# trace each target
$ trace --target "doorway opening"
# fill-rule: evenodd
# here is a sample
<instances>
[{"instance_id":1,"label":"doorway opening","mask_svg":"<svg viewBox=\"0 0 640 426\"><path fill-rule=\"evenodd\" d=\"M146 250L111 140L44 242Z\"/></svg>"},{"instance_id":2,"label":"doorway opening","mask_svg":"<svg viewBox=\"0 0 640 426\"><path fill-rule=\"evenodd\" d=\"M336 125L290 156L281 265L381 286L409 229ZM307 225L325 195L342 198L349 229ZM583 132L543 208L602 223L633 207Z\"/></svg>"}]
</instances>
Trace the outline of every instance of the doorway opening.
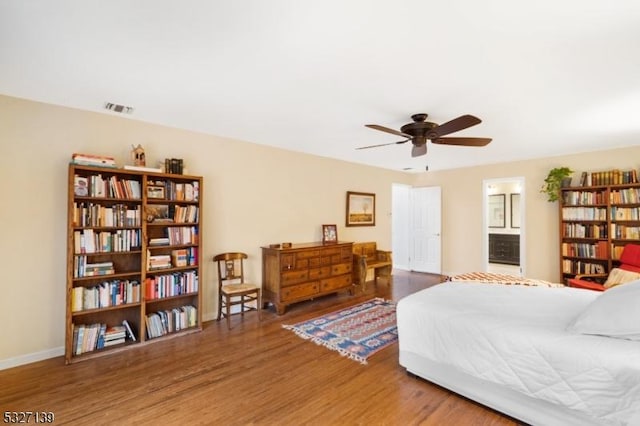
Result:
<instances>
[{"instance_id":1,"label":"doorway opening","mask_svg":"<svg viewBox=\"0 0 640 426\"><path fill-rule=\"evenodd\" d=\"M392 237L393 267L404 270L437 274L441 274L441 190L440 186L432 187L415 187L399 184L392 184Z\"/></svg>"},{"instance_id":2,"label":"doorway opening","mask_svg":"<svg viewBox=\"0 0 640 426\"><path fill-rule=\"evenodd\" d=\"M483 181L483 230L483 257L485 265L485 272L502 273L520 276L525 276L525 261L526 246L524 242L525 231L524 202L525 196L524 192L525 184L524 176L507 178L488 179Z\"/></svg>"}]
</instances>

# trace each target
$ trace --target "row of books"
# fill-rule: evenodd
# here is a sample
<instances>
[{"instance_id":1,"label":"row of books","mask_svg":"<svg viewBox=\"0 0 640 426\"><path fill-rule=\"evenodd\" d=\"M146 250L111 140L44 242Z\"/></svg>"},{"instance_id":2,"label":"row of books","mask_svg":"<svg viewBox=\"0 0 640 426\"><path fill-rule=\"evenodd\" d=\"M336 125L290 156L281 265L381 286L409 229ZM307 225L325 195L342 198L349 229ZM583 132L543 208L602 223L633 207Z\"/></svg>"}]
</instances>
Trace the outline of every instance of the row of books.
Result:
<instances>
[{"instance_id":1,"label":"row of books","mask_svg":"<svg viewBox=\"0 0 640 426\"><path fill-rule=\"evenodd\" d=\"M607 208L587 207L562 207L562 216L563 220L596 220L607 221Z\"/></svg>"},{"instance_id":2,"label":"row of books","mask_svg":"<svg viewBox=\"0 0 640 426\"><path fill-rule=\"evenodd\" d=\"M176 308L169 310L164 310L149 314L145 317L147 335L149 339L159 337L174 332L193 327L197 325L197 309L193 306L188 305Z\"/></svg>"},{"instance_id":3,"label":"row of books","mask_svg":"<svg viewBox=\"0 0 640 426\"><path fill-rule=\"evenodd\" d=\"M624 188L626 189L613 190L610 194L610 200L611 204L627 204L640 203L640 188Z\"/></svg>"},{"instance_id":4,"label":"row of books","mask_svg":"<svg viewBox=\"0 0 640 426\"><path fill-rule=\"evenodd\" d=\"M186 206L159 204L147 205L147 213L151 221L156 222L183 223L197 223L199 216L199 207L192 205Z\"/></svg>"},{"instance_id":5,"label":"row of books","mask_svg":"<svg viewBox=\"0 0 640 426\"><path fill-rule=\"evenodd\" d=\"M83 255L79 256L74 256L74 278L78 278L96 276L110 275L115 273L114 265L112 261L92 263L88 263L87 256Z\"/></svg>"},{"instance_id":6,"label":"row of books","mask_svg":"<svg viewBox=\"0 0 640 426\"><path fill-rule=\"evenodd\" d=\"M583 172L580 180L580 186L597 186L606 185L629 184L638 183L638 177L635 169L624 171L617 169L612 170L587 173L589 172Z\"/></svg>"},{"instance_id":7,"label":"row of books","mask_svg":"<svg viewBox=\"0 0 640 426\"><path fill-rule=\"evenodd\" d=\"M81 197L111 198L124 199L132 199L136 200L141 199L141 182L131 179L122 179L115 175L108 177L104 177L100 174L87 176L81 176L76 174L74 177L74 196Z\"/></svg>"},{"instance_id":8,"label":"row of books","mask_svg":"<svg viewBox=\"0 0 640 426\"><path fill-rule=\"evenodd\" d=\"M611 214L612 220L622 221L627 220L640 220L640 207L633 207L635 208L627 207L619 207L615 206L611 208Z\"/></svg>"},{"instance_id":9,"label":"row of books","mask_svg":"<svg viewBox=\"0 0 640 426\"><path fill-rule=\"evenodd\" d=\"M570 243L564 242L561 246L561 250L562 256L571 257L577 257L597 259L607 259L609 256L609 243L606 241L599 241L594 243Z\"/></svg>"},{"instance_id":10,"label":"row of books","mask_svg":"<svg viewBox=\"0 0 640 426\"><path fill-rule=\"evenodd\" d=\"M169 245L196 244L198 244L198 228L194 226L189 227L171 227L166 229L166 235L169 240Z\"/></svg>"},{"instance_id":11,"label":"row of books","mask_svg":"<svg viewBox=\"0 0 640 426\"><path fill-rule=\"evenodd\" d=\"M564 238L582 238L607 239L607 224L591 224L587 225L579 223L563 223L562 228L562 234Z\"/></svg>"},{"instance_id":12,"label":"row of books","mask_svg":"<svg viewBox=\"0 0 640 426\"><path fill-rule=\"evenodd\" d=\"M96 232L92 229L85 229L83 230L74 231L74 253L81 254L119 252L126 252L134 250L140 250L142 243L142 234L140 229L123 229L112 232Z\"/></svg>"},{"instance_id":13,"label":"row of books","mask_svg":"<svg viewBox=\"0 0 640 426\"><path fill-rule=\"evenodd\" d=\"M606 204L606 191L562 191L563 205L589 205Z\"/></svg>"},{"instance_id":14,"label":"row of books","mask_svg":"<svg viewBox=\"0 0 640 426\"><path fill-rule=\"evenodd\" d=\"M181 206L177 205L173 207L173 212L172 216L175 223L198 223L198 218L199 209L196 205Z\"/></svg>"},{"instance_id":15,"label":"row of books","mask_svg":"<svg viewBox=\"0 0 640 426\"><path fill-rule=\"evenodd\" d=\"M78 286L73 288L71 300L71 308L72 312L77 312L85 310L102 308L140 302L141 294L141 285L139 281L133 280L114 280L107 281L91 287Z\"/></svg>"},{"instance_id":16,"label":"row of books","mask_svg":"<svg viewBox=\"0 0 640 426\"><path fill-rule=\"evenodd\" d=\"M198 276L196 271L187 271L178 273L159 275L151 277L147 277L145 281L145 298L148 300L158 299L185 294L196 293L198 290Z\"/></svg>"},{"instance_id":17,"label":"row of books","mask_svg":"<svg viewBox=\"0 0 640 426\"><path fill-rule=\"evenodd\" d=\"M605 273L605 266L602 264L580 261L576 261L568 259L564 259L562 263L563 273L570 274L601 274Z\"/></svg>"},{"instance_id":18,"label":"row of books","mask_svg":"<svg viewBox=\"0 0 640 426\"><path fill-rule=\"evenodd\" d=\"M629 226L621 225L613 223L611 226L611 234L612 238L619 239L627 239L640 240L640 227L636 226Z\"/></svg>"},{"instance_id":19,"label":"row of books","mask_svg":"<svg viewBox=\"0 0 640 426\"><path fill-rule=\"evenodd\" d=\"M164 169L165 173L176 174L183 174L184 166L183 159L167 158L164 163Z\"/></svg>"},{"instance_id":20,"label":"row of books","mask_svg":"<svg viewBox=\"0 0 640 426\"><path fill-rule=\"evenodd\" d=\"M164 187L164 199L174 201L183 201L194 202L199 200L199 191L200 193L199 181L185 182L177 182L169 180L158 180L148 181L148 186Z\"/></svg>"},{"instance_id":21,"label":"row of books","mask_svg":"<svg viewBox=\"0 0 640 426\"><path fill-rule=\"evenodd\" d=\"M110 206L92 203L78 202L73 204L73 220L74 226L113 227L130 227L141 226L141 206L130 206L122 204L117 204Z\"/></svg>"},{"instance_id":22,"label":"row of books","mask_svg":"<svg viewBox=\"0 0 640 426\"><path fill-rule=\"evenodd\" d=\"M124 320L122 325L109 326L104 323L82 324L73 324L73 344L72 342L73 355L79 355L112 346L125 343L127 338L133 341L137 341L135 335L128 321Z\"/></svg>"},{"instance_id":23,"label":"row of books","mask_svg":"<svg viewBox=\"0 0 640 426\"><path fill-rule=\"evenodd\" d=\"M606 209L602 208L584 207L563 207L563 220L590 220L603 221L607 220ZM640 207L625 207L613 206L611 209L611 220L620 221L635 221L640 220Z\"/></svg>"}]
</instances>

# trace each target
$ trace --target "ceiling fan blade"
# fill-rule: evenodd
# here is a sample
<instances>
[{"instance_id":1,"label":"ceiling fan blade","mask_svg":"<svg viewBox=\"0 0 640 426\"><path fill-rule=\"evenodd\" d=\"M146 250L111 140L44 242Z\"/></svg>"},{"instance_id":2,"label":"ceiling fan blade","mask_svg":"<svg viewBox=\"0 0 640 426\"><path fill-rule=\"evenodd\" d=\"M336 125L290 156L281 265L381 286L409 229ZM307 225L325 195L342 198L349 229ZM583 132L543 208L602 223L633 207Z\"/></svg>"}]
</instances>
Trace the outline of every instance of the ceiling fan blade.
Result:
<instances>
[{"instance_id":1,"label":"ceiling fan blade","mask_svg":"<svg viewBox=\"0 0 640 426\"><path fill-rule=\"evenodd\" d=\"M485 146L493 140L490 138L468 137L446 137L432 140L433 143L440 144L451 145L468 146L472 146L476 147Z\"/></svg>"},{"instance_id":2,"label":"ceiling fan blade","mask_svg":"<svg viewBox=\"0 0 640 426\"><path fill-rule=\"evenodd\" d=\"M411 135L408 135L399 131L382 126L374 124L367 124L366 127L373 129L400 136L407 138L411 138Z\"/></svg>"},{"instance_id":3,"label":"ceiling fan blade","mask_svg":"<svg viewBox=\"0 0 640 426\"><path fill-rule=\"evenodd\" d=\"M428 139L437 139L442 136L462 130L473 126L482 123L480 119L474 116L470 115L464 115L438 126L437 126L429 131L427 135Z\"/></svg>"},{"instance_id":4,"label":"ceiling fan blade","mask_svg":"<svg viewBox=\"0 0 640 426\"><path fill-rule=\"evenodd\" d=\"M407 139L405 140L396 142L381 144L374 145L361 147L356 148L356 150L362 149L366 149L371 148L384 146L396 144L401 144L405 143L409 141L409 139Z\"/></svg>"},{"instance_id":5,"label":"ceiling fan blade","mask_svg":"<svg viewBox=\"0 0 640 426\"><path fill-rule=\"evenodd\" d=\"M414 145L412 149L412 157L416 157L424 155L427 153L427 147L426 143L421 145Z\"/></svg>"}]
</instances>

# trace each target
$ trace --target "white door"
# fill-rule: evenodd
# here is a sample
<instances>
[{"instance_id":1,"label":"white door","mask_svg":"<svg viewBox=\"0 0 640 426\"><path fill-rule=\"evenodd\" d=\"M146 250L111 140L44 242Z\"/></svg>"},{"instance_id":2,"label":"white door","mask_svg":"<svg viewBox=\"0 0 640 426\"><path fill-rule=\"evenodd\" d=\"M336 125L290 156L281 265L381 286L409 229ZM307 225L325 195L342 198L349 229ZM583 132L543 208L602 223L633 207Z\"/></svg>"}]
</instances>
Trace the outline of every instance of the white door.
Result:
<instances>
[{"instance_id":1,"label":"white door","mask_svg":"<svg viewBox=\"0 0 640 426\"><path fill-rule=\"evenodd\" d=\"M410 269L414 271L432 273L437 274L441 274L441 187L423 187L421 188L413 188L411 191L411 234L410 261Z\"/></svg>"}]
</instances>

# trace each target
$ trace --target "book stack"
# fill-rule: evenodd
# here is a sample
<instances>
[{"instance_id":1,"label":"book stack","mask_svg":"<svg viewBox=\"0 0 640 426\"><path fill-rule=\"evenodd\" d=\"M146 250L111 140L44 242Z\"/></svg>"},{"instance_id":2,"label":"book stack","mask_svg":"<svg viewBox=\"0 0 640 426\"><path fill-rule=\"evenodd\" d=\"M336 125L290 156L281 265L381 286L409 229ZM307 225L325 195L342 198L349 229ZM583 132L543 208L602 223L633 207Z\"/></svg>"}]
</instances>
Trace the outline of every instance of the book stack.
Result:
<instances>
[{"instance_id":1,"label":"book stack","mask_svg":"<svg viewBox=\"0 0 640 426\"><path fill-rule=\"evenodd\" d=\"M183 159L168 158L166 159L165 160L164 169L165 173L174 174L183 174Z\"/></svg>"},{"instance_id":2,"label":"book stack","mask_svg":"<svg viewBox=\"0 0 640 426\"><path fill-rule=\"evenodd\" d=\"M108 156L102 156L90 154L73 153L71 162L74 164L89 166L105 167L116 168L115 158Z\"/></svg>"},{"instance_id":3,"label":"book stack","mask_svg":"<svg viewBox=\"0 0 640 426\"><path fill-rule=\"evenodd\" d=\"M171 268L171 255L152 255L148 257L148 269L151 270Z\"/></svg>"},{"instance_id":4,"label":"book stack","mask_svg":"<svg viewBox=\"0 0 640 426\"><path fill-rule=\"evenodd\" d=\"M114 274L115 270L112 261L105 262L95 263L87 263L87 256L75 256L74 259L74 277L76 278Z\"/></svg>"},{"instance_id":5,"label":"book stack","mask_svg":"<svg viewBox=\"0 0 640 426\"><path fill-rule=\"evenodd\" d=\"M114 274L115 272L113 262L109 261L108 262L88 263L84 265L84 276L96 276Z\"/></svg>"},{"instance_id":6,"label":"book stack","mask_svg":"<svg viewBox=\"0 0 640 426\"><path fill-rule=\"evenodd\" d=\"M179 249L175 250L172 250L171 254L173 266L176 267L183 267L187 266L188 262L188 253L186 249Z\"/></svg>"},{"instance_id":7,"label":"book stack","mask_svg":"<svg viewBox=\"0 0 640 426\"><path fill-rule=\"evenodd\" d=\"M112 346L118 344L124 343L126 338L126 327L123 325L116 325L118 326L107 327L104 337L104 347Z\"/></svg>"},{"instance_id":8,"label":"book stack","mask_svg":"<svg viewBox=\"0 0 640 426\"><path fill-rule=\"evenodd\" d=\"M149 243L150 246L158 246L169 245L169 238L167 237L161 237L157 238L150 238Z\"/></svg>"}]
</instances>

